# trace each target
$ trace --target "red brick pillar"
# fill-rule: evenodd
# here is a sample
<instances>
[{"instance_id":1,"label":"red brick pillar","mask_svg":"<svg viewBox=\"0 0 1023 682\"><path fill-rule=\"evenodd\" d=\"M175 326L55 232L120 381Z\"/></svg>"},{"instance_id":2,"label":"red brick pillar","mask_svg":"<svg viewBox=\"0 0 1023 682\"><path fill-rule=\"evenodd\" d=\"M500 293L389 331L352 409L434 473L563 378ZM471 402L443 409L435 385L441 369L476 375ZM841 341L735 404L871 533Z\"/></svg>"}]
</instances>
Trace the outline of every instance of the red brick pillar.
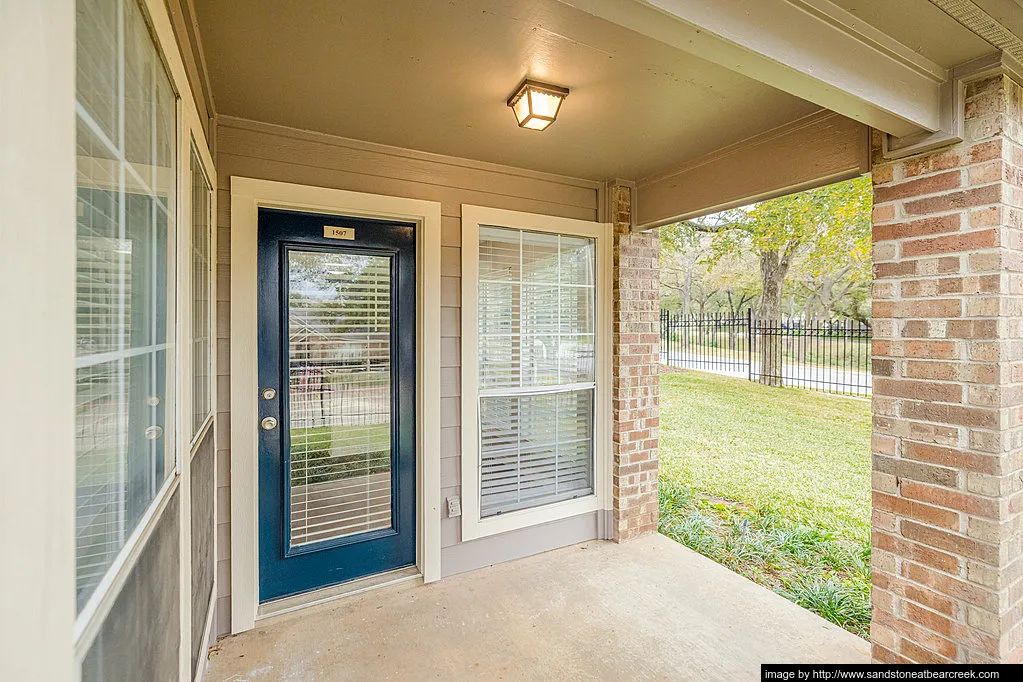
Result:
<instances>
[{"instance_id":1,"label":"red brick pillar","mask_svg":"<svg viewBox=\"0 0 1023 682\"><path fill-rule=\"evenodd\" d=\"M613 538L619 542L657 530L658 516L659 334L659 239L656 231L634 232L631 228L632 187L621 182L609 185L610 219L613 223L613 450Z\"/></svg>"},{"instance_id":2,"label":"red brick pillar","mask_svg":"<svg viewBox=\"0 0 1023 682\"><path fill-rule=\"evenodd\" d=\"M1023 634L1020 628L1023 566L1019 513L1023 507L1023 431L1020 426L1023 415L1023 208L1023 89L1004 75L968 84L964 143L929 155L889 163L875 155L874 283L873 580L873 656L883 662L1000 662L1020 660Z\"/></svg>"}]
</instances>

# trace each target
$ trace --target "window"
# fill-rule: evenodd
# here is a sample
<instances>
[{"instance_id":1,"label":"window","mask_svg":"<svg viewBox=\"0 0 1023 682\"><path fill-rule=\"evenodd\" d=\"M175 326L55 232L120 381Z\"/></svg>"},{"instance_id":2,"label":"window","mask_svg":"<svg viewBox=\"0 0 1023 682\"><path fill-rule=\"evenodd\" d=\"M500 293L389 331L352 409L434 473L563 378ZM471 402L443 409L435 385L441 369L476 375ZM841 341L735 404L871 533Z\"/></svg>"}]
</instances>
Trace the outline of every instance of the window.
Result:
<instances>
[{"instance_id":1,"label":"window","mask_svg":"<svg viewBox=\"0 0 1023 682\"><path fill-rule=\"evenodd\" d=\"M479 233L478 326L481 463L480 510L484 517L593 493L593 395L595 387L594 356L594 288L595 246L594 239L483 226Z\"/></svg>"},{"instance_id":2,"label":"window","mask_svg":"<svg viewBox=\"0 0 1023 682\"><path fill-rule=\"evenodd\" d=\"M81 611L174 469L175 274L176 99L142 12L132 0L79 0L77 7L77 146L76 475L76 602Z\"/></svg>"},{"instance_id":3,"label":"window","mask_svg":"<svg viewBox=\"0 0 1023 682\"><path fill-rule=\"evenodd\" d=\"M608 351L598 325L605 319L600 306L606 302L598 272L605 225L463 206L463 279L464 307L463 344L470 345L463 366L463 398L471 407L463 464L463 497L470 512L462 524L478 522L475 532L483 534L551 519L555 504L583 500L589 509L598 497L600 479L598 418L602 413L604 384L599 354ZM523 522L496 521L505 516L522 516ZM581 512L569 504L564 514Z\"/></svg>"},{"instance_id":4,"label":"window","mask_svg":"<svg viewBox=\"0 0 1023 682\"><path fill-rule=\"evenodd\" d=\"M212 389L211 376L212 360L211 299L211 245L212 241L211 224L212 189L203 168L197 151L193 148L190 157L191 199L192 339L192 414L191 427L193 436L197 436L210 415L212 406Z\"/></svg>"}]
</instances>

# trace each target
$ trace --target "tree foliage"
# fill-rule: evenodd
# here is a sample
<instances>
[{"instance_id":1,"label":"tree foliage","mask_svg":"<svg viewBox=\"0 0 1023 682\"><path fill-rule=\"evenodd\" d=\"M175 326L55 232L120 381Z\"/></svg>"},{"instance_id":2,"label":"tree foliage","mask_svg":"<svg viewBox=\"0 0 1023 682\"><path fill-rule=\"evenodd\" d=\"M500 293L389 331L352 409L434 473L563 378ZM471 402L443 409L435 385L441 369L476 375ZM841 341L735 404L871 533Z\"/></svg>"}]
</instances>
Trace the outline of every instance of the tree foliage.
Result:
<instances>
[{"instance_id":1,"label":"tree foliage","mask_svg":"<svg viewBox=\"0 0 1023 682\"><path fill-rule=\"evenodd\" d=\"M695 275L709 275L700 283L713 285L711 274L719 270L733 271L737 260L755 258L759 265L759 306L762 317L798 314L817 317L841 316L864 320L868 317L871 274L871 184L869 178L858 178L663 227L661 233L663 282L668 282L693 259L702 267L694 270ZM782 309L783 289L790 309Z\"/></svg>"},{"instance_id":2,"label":"tree foliage","mask_svg":"<svg viewBox=\"0 0 1023 682\"><path fill-rule=\"evenodd\" d=\"M784 253L789 252L803 256L806 266L817 272L825 272L851 264L869 277L870 261L871 205L872 199L870 178L857 178L731 210L697 221L690 221L689 227L704 231L711 231L717 235L712 245L712 260L728 254L748 250L758 254L773 251Z\"/></svg>"}]
</instances>

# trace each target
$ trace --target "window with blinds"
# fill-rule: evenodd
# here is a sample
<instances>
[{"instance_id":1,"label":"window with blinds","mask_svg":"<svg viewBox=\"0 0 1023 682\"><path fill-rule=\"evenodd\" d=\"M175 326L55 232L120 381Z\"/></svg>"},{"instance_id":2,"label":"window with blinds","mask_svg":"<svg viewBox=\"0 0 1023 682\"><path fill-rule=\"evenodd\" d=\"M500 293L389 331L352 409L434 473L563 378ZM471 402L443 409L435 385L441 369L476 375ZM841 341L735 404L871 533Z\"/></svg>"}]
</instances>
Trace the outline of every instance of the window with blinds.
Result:
<instances>
[{"instance_id":1,"label":"window with blinds","mask_svg":"<svg viewBox=\"0 0 1023 682\"><path fill-rule=\"evenodd\" d=\"M76 21L77 67L76 440L76 602L81 612L173 469L174 455L174 223L176 156L175 96L140 7L132 0L78 0Z\"/></svg>"},{"instance_id":2,"label":"window with blinds","mask_svg":"<svg viewBox=\"0 0 1023 682\"><path fill-rule=\"evenodd\" d=\"M212 363L211 296L211 245L212 241L211 224L212 189L197 152L193 149L190 156L191 200L192 333L192 435L196 435L211 413L212 405L212 393L211 372Z\"/></svg>"},{"instance_id":3,"label":"window with blinds","mask_svg":"<svg viewBox=\"0 0 1023 682\"><path fill-rule=\"evenodd\" d=\"M594 493L595 297L595 241L590 238L481 225L479 233L478 334L480 457L480 518L589 495Z\"/></svg>"}]
</instances>

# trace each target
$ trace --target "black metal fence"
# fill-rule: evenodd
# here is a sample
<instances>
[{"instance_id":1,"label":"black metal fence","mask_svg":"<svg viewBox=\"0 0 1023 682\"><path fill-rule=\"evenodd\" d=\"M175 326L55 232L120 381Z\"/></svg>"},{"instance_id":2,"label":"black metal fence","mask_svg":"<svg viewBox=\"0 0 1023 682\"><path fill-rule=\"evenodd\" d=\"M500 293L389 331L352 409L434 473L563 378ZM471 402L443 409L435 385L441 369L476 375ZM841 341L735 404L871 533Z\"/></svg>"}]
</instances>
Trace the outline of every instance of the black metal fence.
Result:
<instances>
[{"instance_id":1,"label":"black metal fence","mask_svg":"<svg viewBox=\"0 0 1023 682\"><path fill-rule=\"evenodd\" d=\"M661 312L661 361L669 365L741 377L771 385L797 387L842 394L871 395L871 330L869 326L853 320L804 320L800 319L758 320L751 309L742 314L690 315Z\"/></svg>"}]
</instances>

